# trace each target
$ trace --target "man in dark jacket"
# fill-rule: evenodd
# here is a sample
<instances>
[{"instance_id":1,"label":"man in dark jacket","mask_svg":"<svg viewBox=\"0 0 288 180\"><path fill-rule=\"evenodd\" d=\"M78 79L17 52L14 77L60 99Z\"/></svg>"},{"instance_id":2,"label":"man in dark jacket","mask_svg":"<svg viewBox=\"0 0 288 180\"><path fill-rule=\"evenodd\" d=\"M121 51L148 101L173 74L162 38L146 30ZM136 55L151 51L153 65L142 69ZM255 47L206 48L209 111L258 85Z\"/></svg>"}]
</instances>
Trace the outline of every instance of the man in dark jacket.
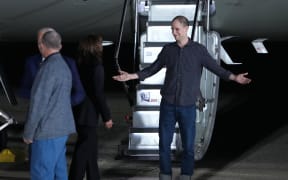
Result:
<instances>
[{"instance_id":1,"label":"man in dark jacket","mask_svg":"<svg viewBox=\"0 0 288 180\"><path fill-rule=\"evenodd\" d=\"M23 77L22 76L20 87L18 93L19 97L27 99L30 99L30 95L33 82L42 62L43 59L41 54L40 53L34 55L27 58L25 62L25 67ZM66 56L63 56L71 71L72 75L72 85L71 98L71 102L72 106L78 105L84 98L85 97L85 93L80 79L75 60L70 57Z\"/></svg>"}]
</instances>

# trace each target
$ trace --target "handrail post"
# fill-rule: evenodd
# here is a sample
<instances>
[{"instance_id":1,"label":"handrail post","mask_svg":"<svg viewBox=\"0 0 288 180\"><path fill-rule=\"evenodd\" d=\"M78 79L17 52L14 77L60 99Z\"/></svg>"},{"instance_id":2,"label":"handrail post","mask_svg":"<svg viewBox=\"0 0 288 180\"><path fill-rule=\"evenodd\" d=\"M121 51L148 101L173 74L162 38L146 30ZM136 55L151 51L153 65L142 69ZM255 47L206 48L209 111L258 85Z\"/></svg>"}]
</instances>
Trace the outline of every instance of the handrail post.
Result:
<instances>
[{"instance_id":1,"label":"handrail post","mask_svg":"<svg viewBox=\"0 0 288 180\"><path fill-rule=\"evenodd\" d=\"M121 69L120 65L119 64L119 54L121 43L122 38L123 34L123 30L125 22L126 13L128 4L128 0L125 0L124 2L124 6L121 18L121 21L119 33L118 40L115 52L114 59L115 57L115 61L117 68L117 70L120 71ZM127 97L129 103L131 107L134 105L133 99L132 98L129 93L128 86L126 82L122 82L125 93Z\"/></svg>"},{"instance_id":2,"label":"handrail post","mask_svg":"<svg viewBox=\"0 0 288 180\"><path fill-rule=\"evenodd\" d=\"M192 30L191 36L191 40L194 41L195 32L196 28L196 24L198 16L198 12L200 0L197 0L197 3L194 15L193 25Z\"/></svg>"}]
</instances>

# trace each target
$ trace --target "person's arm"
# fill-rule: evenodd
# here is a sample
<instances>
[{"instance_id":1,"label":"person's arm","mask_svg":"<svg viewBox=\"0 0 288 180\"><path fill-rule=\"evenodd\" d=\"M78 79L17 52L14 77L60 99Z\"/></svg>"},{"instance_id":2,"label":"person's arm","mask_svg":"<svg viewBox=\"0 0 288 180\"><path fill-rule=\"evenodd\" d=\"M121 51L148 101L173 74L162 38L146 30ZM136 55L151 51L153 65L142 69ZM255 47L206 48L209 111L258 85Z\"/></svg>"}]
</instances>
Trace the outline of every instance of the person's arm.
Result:
<instances>
[{"instance_id":1,"label":"person's arm","mask_svg":"<svg viewBox=\"0 0 288 180\"><path fill-rule=\"evenodd\" d=\"M131 74L124 71L121 71L120 69L119 73L120 74L112 77L114 80L121 81L125 81L137 79L139 78L138 75L139 74L133 73Z\"/></svg>"},{"instance_id":2,"label":"person's arm","mask_svg":"<svg viewBox=\"0 0 288 180\"><path fill-rule=\"evenodd\" d=\"M101 65L96 65L94 71L92 78L91 76L91 81L93 89L93 96L92 100L95 105L96 105L97 109L101 115L102 117L103 122L105 123L105 127L110 128L112 127L113 123L112 121L110 109L107 102L104 90L104 82L105 78L104 74L104 67Z\"/></svg>"},{"instance_id":3,"label":"person's arm","mask_svg":"<svg viewBox=\"0 0 288 180\"><path fill-rule=\"evenodd\" d=\"M54 69L50 66L46 66L40 69L39 72L35 78L35 81L33 85L32 92L33 93L31 97L30 102L29 109L26 121L24 127L23 137L23 141L28 144L33 142L33 140L36 130L38 127L40 122L47 110L47 109L51 94L53 94L55 84L57 81L55 80L55 76L50 74L54 74Z\"/></svg>"},{"instance_id":4,"label":"person's arm","mask_svg":"<svg viewBox=\"0 0 288 180\"><path fill-rule=\"evenodd\" d=\"M246 77L248 75L247 71L246 73L241 73L236 75L231 72L230 71L223 68L223 67L216 63L216 62L212 57L204 46L200 46L201 49L198 50L201 52L202 58L202 62L204 66L205 67L217 75L221 78L228 80L234 81L240 84L249 84L251 81L251 79Z\"/></svg>"},{"instance_id":5,"label":"person's arm","mask_svg":"<svg viewBox=\"0 0 288 180\"><path fill-rule=\"evenodd\" d=\"M72 75L72 81L71 98L71 102L72 106L74 106L80 104L83 100L85 96L85 91L81 82L79 74L75 60L71 58L67 57L63 57L68 65L71 71Z\"/></svg>"},{"instance_id":6,"label":"person's arm","mask_svg":"<svg viewBox=\"0 0 288 180\"><path fill-rule=\"evenodd\" d=\"M234 81L240 84L249 84L251 81L251 79L246 77L244 77L248 75L247 71L246 73L236 74L238 75L232 74L230 74L229 79L230 80Z\"/></svg>"}]
</instances>

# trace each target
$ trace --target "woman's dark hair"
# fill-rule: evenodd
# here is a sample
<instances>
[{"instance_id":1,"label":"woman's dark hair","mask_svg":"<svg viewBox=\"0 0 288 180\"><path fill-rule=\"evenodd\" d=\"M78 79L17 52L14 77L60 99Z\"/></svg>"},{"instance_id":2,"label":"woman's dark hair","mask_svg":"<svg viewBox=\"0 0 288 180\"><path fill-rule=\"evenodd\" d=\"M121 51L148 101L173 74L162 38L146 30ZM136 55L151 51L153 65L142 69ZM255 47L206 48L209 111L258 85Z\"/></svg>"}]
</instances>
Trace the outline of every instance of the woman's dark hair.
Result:
<instances>
[{"instance_id":1,"label":"woman's dark hair","mask_svg":"<svg viewBox=\"0 0 288 180\"><path fill-rule=\"evenodd\" d=\"M102 43L103 39L101 35L95 35L91 34L93 35L89 35L80 41L78 49L79 54L78 63L82 64L82 63L86 64L95 63L102 63L102 58L103 48Z\"/></svg>"}]
</instances>

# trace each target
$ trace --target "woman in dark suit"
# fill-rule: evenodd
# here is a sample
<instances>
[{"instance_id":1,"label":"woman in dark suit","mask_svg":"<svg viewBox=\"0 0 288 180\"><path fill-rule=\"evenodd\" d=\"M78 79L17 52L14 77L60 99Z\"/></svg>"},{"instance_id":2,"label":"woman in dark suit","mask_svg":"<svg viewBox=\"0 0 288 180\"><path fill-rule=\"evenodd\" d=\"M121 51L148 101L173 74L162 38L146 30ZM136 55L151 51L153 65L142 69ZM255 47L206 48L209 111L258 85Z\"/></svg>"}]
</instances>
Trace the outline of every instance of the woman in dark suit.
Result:
<instances>
[{"instance_id":1,"label":"woman in dark suit","mask_svg":"<svg viewBox=\"0 0 288 180\"><path fill-rule=\"evenodd\" d=\"M102 37L95 35L89 35L79 42L79 52L78 65L80 77L81 80L86 93L86 98L82 103L75 108L75 113L76 115L75 120L76 128L78 136L70 168L69 176L69 180L83 180L86 172L86 180L99 180L100 176L98 168L98 158L97 129L99 116L101 116L106 128L111 128L113 124L109 107L108 107L104 92L104 68L102 64L102 54L103 50L102 43Z\"/></svg>"}]
</instances>

